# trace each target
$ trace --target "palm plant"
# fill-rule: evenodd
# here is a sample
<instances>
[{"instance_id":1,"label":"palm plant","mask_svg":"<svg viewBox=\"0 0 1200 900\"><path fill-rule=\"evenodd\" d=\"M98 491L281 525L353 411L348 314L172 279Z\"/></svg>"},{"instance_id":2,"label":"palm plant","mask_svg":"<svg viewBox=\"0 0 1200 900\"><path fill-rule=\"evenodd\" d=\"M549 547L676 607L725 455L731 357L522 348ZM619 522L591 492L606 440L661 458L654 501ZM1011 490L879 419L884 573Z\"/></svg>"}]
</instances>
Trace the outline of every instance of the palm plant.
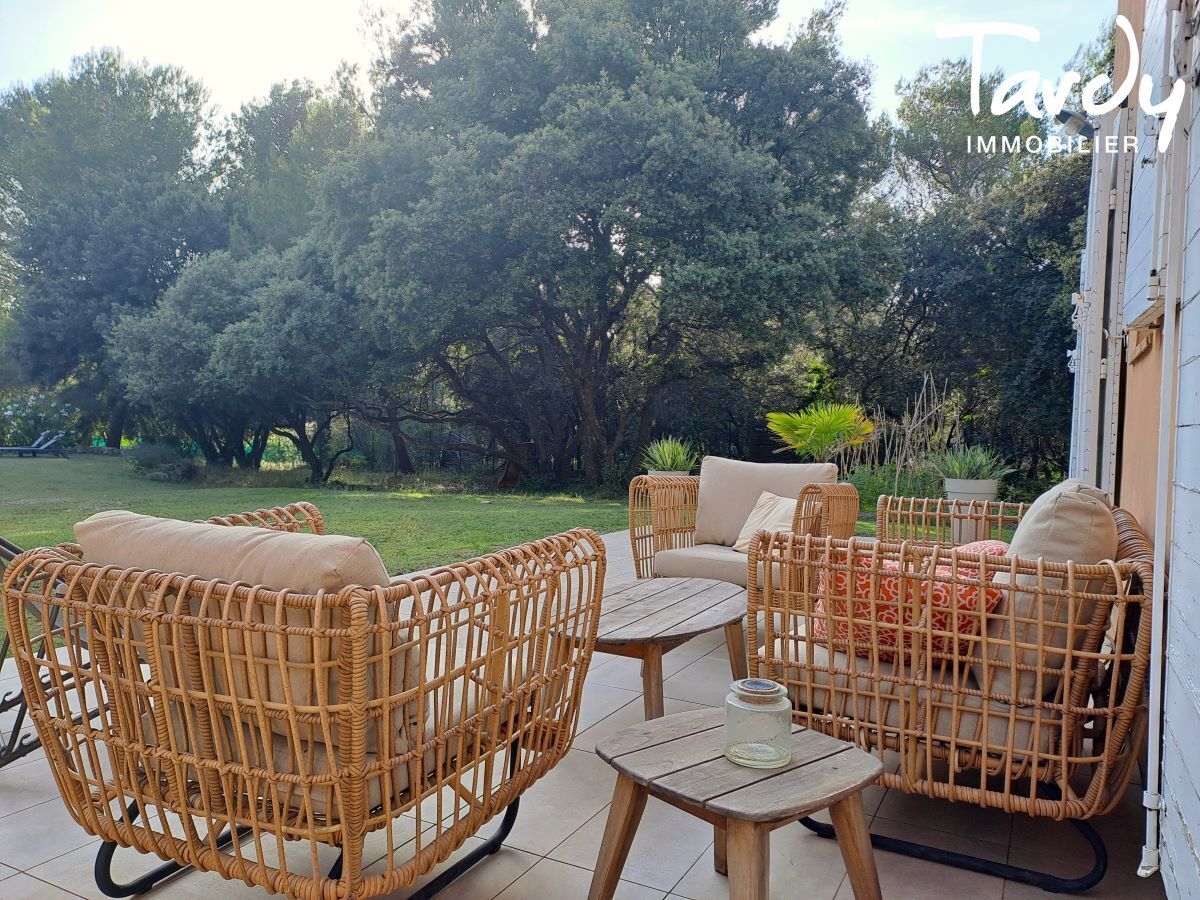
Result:
<instances>
[{"instance_id":1,"label":"palm plant","mask_svg":"<svg viewBox=\"0 0 1200 900\"><path fill-rule=\"evenodd\" d=\"M989 448L981 446L962 446L948 449L929 458L930 467L944 478L970 480L998 480L1016 470L1009 466L997 452Z\"/></svg>"},{"instance_id":2,"label":"palm plant","mask_svg":"<svg viewBox=\"0 0 1200 900\"><path fill-rule=\"evenodd\" d=\"M666 437L650 442L644 450L641 459L642 466L650 471L675 472L690 472L699 461L699 452L691 440Z\"/></svg>"},{"instance_id":3,"label":"palm plant","mask_svg":"<svg viewBox=\"0 0 1200 900\"><path fill-rule=\"evenodd\" d=\"M789 448L799 455L817 462L828 462L844 451L867 442L874 431L874 423L867 418L861 406L851 403L817 402L798 413L773 412L767 414L768 429L785 445L777 453Z\"/></svg>"}]
</instances>

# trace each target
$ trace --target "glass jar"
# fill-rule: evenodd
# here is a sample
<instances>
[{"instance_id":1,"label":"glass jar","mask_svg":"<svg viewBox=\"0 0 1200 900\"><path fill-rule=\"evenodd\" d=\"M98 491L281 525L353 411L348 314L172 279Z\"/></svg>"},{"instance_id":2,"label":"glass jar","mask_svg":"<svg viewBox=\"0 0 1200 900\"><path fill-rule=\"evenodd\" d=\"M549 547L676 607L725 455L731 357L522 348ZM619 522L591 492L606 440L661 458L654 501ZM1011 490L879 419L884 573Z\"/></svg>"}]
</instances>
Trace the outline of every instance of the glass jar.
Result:
<instances>
[{"instance_id":1,"label":"glass jar","mask_svg":"<svg viewBox=\"0 0 1200 900\"><path fill-rule=\"evenodd\" d=\"M738 765L757 768L774 768L786 765L791 757L792 706L784 686L768 679L750 678L736 681L731 684L725 707L725 757Z\"/></svg>"}]
</instances>

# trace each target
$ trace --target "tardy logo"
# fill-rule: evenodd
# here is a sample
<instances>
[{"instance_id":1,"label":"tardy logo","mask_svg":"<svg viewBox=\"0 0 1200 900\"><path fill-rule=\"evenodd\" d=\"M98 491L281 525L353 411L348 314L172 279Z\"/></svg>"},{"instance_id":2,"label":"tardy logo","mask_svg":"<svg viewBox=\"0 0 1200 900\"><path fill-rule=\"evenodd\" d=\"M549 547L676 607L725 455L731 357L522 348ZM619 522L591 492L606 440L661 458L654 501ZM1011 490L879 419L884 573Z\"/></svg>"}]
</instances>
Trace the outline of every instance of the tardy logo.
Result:
<instances>
[{"instance_id":1,"label":"tardy logo","mask_svg":"<svg viewBox=\"0 0 1200 900\"><path fill-rule=\"evenodd\" d=\"M1081 86L1080 95L1082 109L1090 116L1101 116L1117 108L1132 95L1136 82L1138 91L1137 103L1145 113L1162 117L1162 123L1158 133L1158 149L1161 153L1169 147L1183 102L1185 91L1183 79L1176 79L1167 97L1157 104L1152 101L1154 78L1145 72L1138 83L1139 50L1132 25L1124 15L1117 15L1116 24L1129 44L1130 64L1121 84L1113 86L1112 95L1102 102L1096 99L1106 84L1113 84L1109 75L1098 75ZM998 86L993 95L990 108L993 115L1000 115L1022 104L1029 116L1039 120L1046 115L1056 116L1063 110L1072 91L1083 79L1079 72L1067 70L1056 84L1035 70L1025 70L1007 77ZM936 28L937 36L945 39L967 37L972 39L971 82L971 107L974 115L980 114L983 45L986 36L1012 36L1035 42L1040 40L1040 31L1033 27L1005 22L989 22L939 24Z\"/></svg>"}]
</instances>

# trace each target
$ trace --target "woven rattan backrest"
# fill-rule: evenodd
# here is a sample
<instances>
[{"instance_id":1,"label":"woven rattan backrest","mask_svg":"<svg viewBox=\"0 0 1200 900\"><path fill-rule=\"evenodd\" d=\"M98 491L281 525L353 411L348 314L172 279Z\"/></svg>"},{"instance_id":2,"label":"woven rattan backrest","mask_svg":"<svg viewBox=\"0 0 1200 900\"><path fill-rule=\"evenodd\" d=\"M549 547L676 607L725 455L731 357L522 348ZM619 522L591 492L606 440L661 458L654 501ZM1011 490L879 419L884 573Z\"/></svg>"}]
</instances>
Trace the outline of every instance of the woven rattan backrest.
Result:
<instances>
[{"instance_id":1,"label":"woven rattan backrest","mask_svg":"<svg viewBox=\"0 0 1200 900\"><path fill-rule=\"evenodd\" d=\"M594 640L604 573L604 546L592 532L575 531L371 589L350 586L336 594L301 595L168 574L85 565L72 545L23 553L5 572L5 598L16 655L32 716L71 815L94 835L194 861L209 851L208 836L235 825L252 829L255 840L204 858L202 866L295 894L328 893L316 848L324 843L346 848L341 892L361 896L389 891L436 865L567 752L577 724L583 680ZM398 817L407 811L416 815L418 837L405 858L389 859L369 877L362 874L363 837L382 828L382 847L398 848L412 837ZM58 655L39 660L33 648L53 626ZM312 850L285 858L275 839L308 842ZM399 656L416 661L411 680L395 666ZM316 703L297 697L296 681L311 688ZM85 705L100 711L91 721L74 716ZM23 605L37 601L33 621L18 615ZM124 808L132 797L141 815L135 824Z\"/></svg>"},{"instance_id":2,"label":"woven rattan backrest","mask_svg":"<svg viewBox=\"0 0 1200 900\"><path fill-rule=\"evenodd\" d=\"M906 497L881 495L877 501L876 518L876 535L880 540L897 541L913 541L957 545L988 539L1007 540L1020 521L1029 504L1000 501L967 501L938 498Z\"/></svg>"},{"instance_id":3,"label":"woven rattan backrest","mask_svg":"<svg viewBox=\"0 0 1200 900\"><path fill-rule=\"evenodd\" d=\"M750 672L776 678L788 687L801 722L875 751L896 750L903 756L900 771L881 779L885 786L1039 815L1086 817L1104 812L1120 798L1134 770L1145 728L1144 694L1149 660L1152 551L1145 534L1130 513L1115 508L1119 559L1091 565L978 554L924 541L846 541L778 533L763 535L750 547L750 567L777 568L777 577L751 587L748 639L756 649ZM1009 683L1026 680L1035 688L1023 697L998 686L987 670L1006 672ZM1047 797L1046 782L1072 786L1061 799ZM1038 600L1021 611L1011 600L1020 591Z\"/></svg>"}]
</instances>

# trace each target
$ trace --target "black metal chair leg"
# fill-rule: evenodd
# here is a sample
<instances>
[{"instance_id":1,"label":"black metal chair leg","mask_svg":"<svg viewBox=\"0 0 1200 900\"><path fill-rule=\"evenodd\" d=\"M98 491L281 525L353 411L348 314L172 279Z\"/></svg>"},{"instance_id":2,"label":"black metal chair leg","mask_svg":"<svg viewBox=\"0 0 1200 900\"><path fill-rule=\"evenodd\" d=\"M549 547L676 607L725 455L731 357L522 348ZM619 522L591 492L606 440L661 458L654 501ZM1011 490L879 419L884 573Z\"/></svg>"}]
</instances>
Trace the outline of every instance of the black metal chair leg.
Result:
<instances>
[{"instance_id":1,"label":"black metal chair leg","mask_svg":"<svg viewBox=\"0 0 1200 900\"><path fill-rule=\"evenodd\" d=\"M98 889L108 897L119 898L129 897L147 892L164 879L181 871L192 867L176 862L169 862L159 866L142 876L130 882L118 883L113 880L111 868L114 855L119 845L113 842L103 842L97 854L94 869L94 876ZM234 836L230 830L225 830L219 837L217 843L218 850L224 848L233 842ZM139 813L138 806L135 800L127 806L126 812L130 819L136 819ZM238 829L237 836L241 837L248 833L249 829Z\"/></svg>"},{"instance_id":2,"label":"black metal chair leg","mask_svg":"<svg viewBox=\"0 0 1200 900\"><path fill-rule=\"evenodd\" d=\"M454 864L432 881L418 891L411 895L410 900L427 900L446 888L484 858L499 851L514 825L517 817L519 802L519 797L507 807L500 825L494 834L480 846Z\"/></svg>"},{"instance_id":3,"label":"black metal chair leg","mask_svg":"<svg viewBox=\"0 0 1200 900\"><path fill-rule=\"evenodd\" d=\"M1088 842L1093 852L1093 866L1087 874L1077 878L1065 878L1033 870L1010 865L887 836L871 834L873 848L1032 885L1050 893L1080 893L1097 885L1105 876L1108 863L1107 851L1101 837L1088 822L1074 819L1068 821ZM822 837L836 838L834 826L805 817L799 822Z\"/></svg>"},{"instance_id":4,"label":"black metal chair leg","mask_svg":"<svg viewBox=\"0 0 1200 900\"><path fill-rule=\"evenodd\" d=\"M484 843L458 861L418 891L411 895L409 900L427 900L439 893L483 859L499 851L515 824L519 808L519 796L505 810L499 827ZM516 772L520 750L520 739L514 740L508 751L509 771L510 778Z\"/></svg>"}]
</instances>

